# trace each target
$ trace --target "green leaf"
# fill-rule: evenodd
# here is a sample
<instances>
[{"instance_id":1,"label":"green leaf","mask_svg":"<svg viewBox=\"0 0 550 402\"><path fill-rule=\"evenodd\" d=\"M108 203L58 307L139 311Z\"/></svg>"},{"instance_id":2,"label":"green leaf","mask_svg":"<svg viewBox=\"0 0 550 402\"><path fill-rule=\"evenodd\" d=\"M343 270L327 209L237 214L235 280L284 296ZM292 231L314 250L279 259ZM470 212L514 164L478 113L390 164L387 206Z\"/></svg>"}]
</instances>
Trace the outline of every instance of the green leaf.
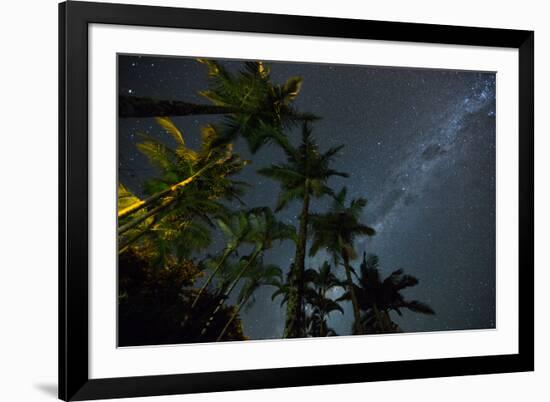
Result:
<instances>
[{"instance_id":1,"label":"green leaf","mask_svg":"<svg viewBox=\"0 0 550 402\"><path fill-rule=\"evenodd\" d=\"M298 95L301 89L303 82L303 78L298 76L294 76L289 78L284 84L282 89L282 93L283 97L289 100L294 100Z\"/></svg>"},{"instance_id":2,"label":"green leaf","mask_svg":"<svg viewBox=\"0 0 550 402\"><path fill-rule=\"evenodd\" d=\"M180 131L168 117L156 117L155 119L157 123L163 127L167 133L171 135L177 143L181 146L185 146L185 143L181 132Z\"/></svg>"}]
</instances>

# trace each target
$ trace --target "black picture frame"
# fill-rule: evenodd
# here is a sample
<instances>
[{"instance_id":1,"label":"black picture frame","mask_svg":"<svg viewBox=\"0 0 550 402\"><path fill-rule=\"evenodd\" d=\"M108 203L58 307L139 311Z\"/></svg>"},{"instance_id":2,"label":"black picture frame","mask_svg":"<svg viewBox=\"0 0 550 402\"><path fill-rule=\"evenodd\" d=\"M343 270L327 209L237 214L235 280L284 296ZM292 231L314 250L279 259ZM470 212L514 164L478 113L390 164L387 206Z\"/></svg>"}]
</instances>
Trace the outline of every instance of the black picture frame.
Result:
<instances>
[{"instance_id":1,"label":"black picture frame","mask_svg":"<svg viewBox=\"0 0 550 402\"><path fill-rule=\"evenodd\" d=\"M534 371L534 47L534 32L528 31L389 22L281 15L71 1L59 4L59 398L65 400L81 400L280 387L496 373ZM418 360L221 372L96 379L89 379L88 320L88 79L88 27L90 23L196 29L381 40L514 48L519 50L519 257L518 264L519 286L519 354Z\"/></svg>"}]
</instances>

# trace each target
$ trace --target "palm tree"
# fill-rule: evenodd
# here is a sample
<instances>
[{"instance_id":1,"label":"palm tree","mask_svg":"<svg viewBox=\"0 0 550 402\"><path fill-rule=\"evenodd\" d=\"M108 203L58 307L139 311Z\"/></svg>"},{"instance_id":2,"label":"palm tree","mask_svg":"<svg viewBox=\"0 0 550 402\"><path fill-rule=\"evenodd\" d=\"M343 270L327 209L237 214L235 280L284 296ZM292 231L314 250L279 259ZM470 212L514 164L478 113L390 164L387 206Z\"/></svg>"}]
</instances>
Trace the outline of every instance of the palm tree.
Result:
<instances>
[{"instance_id":1,"label":"palm tree","mask_svg":"<svg viewBox=\"0 0 550 402\"><path fill-rule=\"evenodd\" d=\"M238 155L233 154L233 147L229 144L219 145L218 140L220 136L217 127L210 125L201 128L201 148L197 151L186 146L183 135L169 118L156 118L156 122L176 141L177 147L173 149L155 139L144 136L144 140L136 146L161 173L161 178L147 182L145 190L151 195L143 200L138 200L119 210L117 219L121 220L145 208L155 205L165 208L171 205L176 201L181 190L187 186L200 180L207 185L202 187L216 188L219 193L221 183L226 196L237 196L239 192L233 183L222 180L239 171L249 163L245 160L241 160ZM125 225L119 226L119 234L136 225L135 221L131 221ZM141 215L139 223L145 219Z\"/></svg>"},{"instance_id":2,"label":"palm tree","mask_svg":"<svg viewBox=\"0 0 550 402\"><path fill-rule=\"evenodd\" d=\"M220 142L229 142L238 135L243 135L253 153L270 140L272 136L282 135L282 129L299 121L317 119L312 114L298 113L293 106L293 102L300 92L302 81L302 77L291 77L282 85L275 85L270 80L270 67L261 62L244 62L244 69L233 75L215 60L198 59L198 61L206 65L209 78L209 89L199 93L213 104L195 104L181 101L161 100L123 95L119 96L119 117L148 117L217 114L226 114L223 135Z\"/></svg>"},{"instance_id":3,"label":"palm tree","mask_svg":"<svg viewBox=\"0 0 550 402\"><path fill-rule=\"evenodd\" d=\"M311 269L306 270L305 274L307 285L305 295L306 302L311 306L312 311L309 318L309 325L307 325L309 335L323 337L336 334L333 330L327 326L327 319L330 313L334 311L338 311L343 314L343 310L338 302L328 297L328 292L337 287L343 287L343 283L331 272L331 267L329 263L325 261L318 271Z\"/></svg>"},{"instance_id":4,"label":"palm tree","mask_svg":"<svg viewBox=\"0 0 550 402\"><path fill-rule=\"evenodd\" d=\"M326 214L312 214L310 219L313 232L313 239L309 254L313 256L322 248L326 249L333 257L336 266L341 258L345 269L348 289L353 307L355 323L354 321L355 333L362 334L359 305L355 293L351 273L350 260L356 259L356 253L354 247L354 241L359 236L371 236L375 234L374 229L360 222L361 214L368 201L363 198L353 199L347 207L345 201L347 190L345 186L335 197L331 208Z\"/></svg>"},{"instance_id":5,"label":"palm tree","mask_svg":"<svg viewBox=\"0 0 550 402\"><path fill-rule=\"evenodd\" d=\"M124 346L169 344L214 341L233 313L233 306L224 307L218 314L211 326L211 333L206 336L201 336L199 327L182 326L183 321L198 322L203 319L202 312L211 310L218 301L211 292L205 291L196 309L190 311L191 301L195 296L196 290L193 286L202 271L198 264L192 260L178 260L170 256L160 266L151 255L152 250L137 246L119 256L118 273L118 293L119 343ZM225 332L223 340L244 340L241 321L236 318Z\"/></svg>"},{"instance_id":6,"label":"palm tree","mask_svg":"<svg viewBox=\"0 0 550 402\"><path fill-rule=\"evenodd\" d=\"M292 263L289 268L289 270L286 275L286 279L284 279L282 273L276 278L272 281L272 285L276 288L271 297L271 300L274 301L277 297L282 296L282 299L280 304L281 308L285 303L287 303L290 292L290 288L289 284L291 271L292 273L294 269L294 263Z\"/></svg>"},{"instance_id":7,"label":"palm tree","mask_svg":"<svg viewBox=\"0 0 550 402\"><path fill-rule=\"evenodd\" d=\"M207 126L202 129L202 142L200 150L194 150L187 147L182 134L169 119L158 118L157 122L176 140L177 147L173 149L155 139L147 138L138 145L139 150L145 154L153 165L160 171L160 177L147 181L144 186L145 193L152 194L142 201L123 186L119 188L119 211L118 215L119 251L123 251L132 243L146 233L168 238L180 238L180 244L187 242L191 245L195 239L209 240L209 229L203 225L214 226L211 217L226 212L226 207L220 201L224 199L238 199L242 193L243 183L232 180L231 176L240 171L248 162L240 159L238 155L233 154L231 144L218 146L213 144L219 136L215 127Z\"/></svg>"},{"instance_id":8,"label":"palm tree","mask_svg":"<svg viewBox=\"0 0 550 402\"><path fill-rule=\"evenodd\" d=\"M418 285L418 279L413 276L404 274L402 268L393 272L382 281L379 270L379 258L373 254L368 256L364 253L360 268L359 285L354 285L354 291L357 296L359 307L363 313L361 320L364 327L368 333L377 333L400 332L399 327L390 318L389 311L395 311L398 315L402 315L401 309L406 309L418 313L430 315L436 314L432 308L426 304L415 300L410 301L405 299L401 292L404 289ZM349 299L350 295L349 291L340 298Z\"/></svg>"},{"instance_id":9,"label":"palm tree","mask_svg":"<svg viewBox=\"0 0 550 402\"><path fill-rule=\"evenodd\" d=\"M333 147L324 153L320 152L317 145L313 139L310 124L304 123L302 127L302 141L297 149L284 142L280 142L287 158L286 163L272 165L259 170L259 173L280 182L281 190L277 202L276 211L281 210L290 202L296 199L302 199L302 206L299 221L298 236L293 269L290 273L289 284L290 293L288 298L284 337L299 337L303 335L303 325L304 321L303 306L304 278L307 234L310 204L311 197L319 198L325 195L332 195L333 191L327 186L327 182L331 176L349 177L348 175L330 168L331 163L335 155L344 147L342 146Z\"/></svg>"},{"instance_id":10,"label":"palm tree","mask_svg":"<svg viewBox=\"0 0 550 402\"><path fill-rule=\"evenodd\" d=\"M280 268L274 265L264 265L260 262L258 262L249 269L245 276L245 281L241 289L237 298L237 306L227 323L218 336L217 341L221 340L227 330L238 315L243 307L248 304L255 291L262 286L269 285L274 286L275 278L280 276L281 272Z\"/></svg>"},{"instance_id":11,"label":"palm tree","mask_svg":"<svg viewBox=\"0 0 550 402\"><path fill-rule=\"evenodd\" d=\"M173 252L180 257L188 257L193 250L199 250L208 246L211 241L211 235L209 227L211 223L208 215L220 213L224 206L213 200L205 200L203 192L193 188L185 193L185 207L169 209L148 216L139 224L129 229L119 236L118 249L119 255L125 252L131 247L140 247L155 250L154 255L160 262L169 252ZM119 188L119 209L124 207L129 202L134 202L139 199L121 184ZM136 212L135 219L146 214L146 209Z\"/></svg>"},{"instance_id":12,"label":"palm tree","mask_svg":"<svg viewBox=\"0 0 550 402\"><path fill-rule=\"evenodd\" d=\"M219 293L219 302L203 329L204 334L212 321L225 302L229 297L247 271L254 266L265 250L270 249L276 240L283 241L289 239L295 241L296 236L294 227L283 223L276 220L272 211L268 208L257 208L250 211L249 217L250 231L247 236L247 241L255 245L249 255L242 257L239 262L240 266L233 280L229 286L224 286Z\"/></svg>"},{"instance_id":13,"label":"palm tree","mask_svg":"<svg viewBox=\"0 0 550 402\"><path fill-rule=\"evenodd\" d=\"M221 256L216 263L211 273L205 282L199 290L193 302L191 307L194 308L200 297L224 264L227 259L237 250L241 243L245 241L250 232L249 215L247 211L240 211L228 216L221 216L216 221L218 226L222 231L226 238L226 242L224 250Z\"/></svg>"}]
</instances>

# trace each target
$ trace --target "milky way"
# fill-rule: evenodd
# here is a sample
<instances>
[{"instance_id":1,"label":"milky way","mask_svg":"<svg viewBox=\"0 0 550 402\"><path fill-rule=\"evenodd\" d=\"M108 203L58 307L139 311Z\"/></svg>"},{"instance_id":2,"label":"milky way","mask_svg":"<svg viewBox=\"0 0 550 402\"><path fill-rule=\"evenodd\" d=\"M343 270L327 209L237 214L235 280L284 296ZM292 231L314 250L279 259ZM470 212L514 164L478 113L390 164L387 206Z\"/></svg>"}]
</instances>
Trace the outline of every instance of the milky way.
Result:
<instances>
[{"instance_id":1,"label":"milky way","mask_svg":"<svg viewBox=\"0 0 550 402\"><path fill-rule=\"evenodd\" d=\"M351 173L350 179L334 179L329 184L336 189L347 185L350 197L366 197L369 201L362 219L377 230L376 236L356 242L358 254L365 252L378 254L383 275L400 268L420 279L419 285L406 291L405 296L429 303L436 312L434 317L404 312L403 317L391 316L406 331L425 331L494 328L495 319L495 74L488 72L477 72L295 63L272 63L272 79L280 83L293 74L303 76L304 86L296 104L300 110L311 112L323 117L314 126L314 134L322 150L341 143L346 144L335 164L335 168ZM189 59L179 58L120 56L119 93L203 102L196 92L207 87L204 67ZM122 180L139 193L142 178L153 174L146 161L135 149L138 131L162 138L162 132L151 119L124 119L119 126L119 173ZM244 199L249 206L274 205L278 188L276 183L255 173L260 167L283 160L284 156L276 147L266 147L252 157L241 140L236 142L237 153L253 159L252 167L244 171L241 178L253 186ZM254 304L244 311L245 332L253 339L281 337L285 312L271 298L272 289L265 288L257 293ZM199 125L217 120L212 117L192 116L173 119L192 145L197 143ZM266 255L267 261L287 269L294 256L293 245L284 244ZM329 322L340 334L349 334L351 322L351 307L346 304L344 317L336 312ZM296 202L279 214L281 220L295 225L300 206ZM329 204L329 199L315 200L311 210L321 213ZM308 266L315 267L327 256L321 254L308 261ZM239 61L224 61L227 67L233 71L241 65ZM288 135L296 142L299 133L295 130Z\"/></svg>"}]
</instances>

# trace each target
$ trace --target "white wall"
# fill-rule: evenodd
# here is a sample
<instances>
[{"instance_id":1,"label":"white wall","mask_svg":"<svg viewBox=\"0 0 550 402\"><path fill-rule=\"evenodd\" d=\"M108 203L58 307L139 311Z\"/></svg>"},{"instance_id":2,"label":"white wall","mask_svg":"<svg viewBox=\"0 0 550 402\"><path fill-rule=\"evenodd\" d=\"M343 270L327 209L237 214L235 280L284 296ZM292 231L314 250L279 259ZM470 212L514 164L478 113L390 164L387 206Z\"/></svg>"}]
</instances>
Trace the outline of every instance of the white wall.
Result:
<instances>
[{"instance_id":1,"label":"white wall","mask_svg":"<svg viewBox=\"0 0 550 402\"><path fill-rule=\"evenodd\" d=\"M57 103L57 4L52 0L2 1L0 81L1 122L0 127L0 271L0 401L33 401L54 400L57 364ZM172 1L141 1L142 3L220 9L403 21L529 29L536 30L536 155L537 253L536 257L537 345L536 373L531 373L391 382L167 397L154 399L161 401L264 401L297 400L333 401L354 398L365 400L450 401L514 400L547 401L549 392L544 380L550 378L550 352L546 336L550 329L548 318L549 299L543 286L550 281L547 252L549 237L544 227L548 222L550 194L546 178L550 167L550 122L544 118L550 107L545 91L549 90L550 54L550 27L544 1L464 0L449 2L438 0L337 1L283 0L272 1L220 0Z\"/></svg>"}]
</instances>

